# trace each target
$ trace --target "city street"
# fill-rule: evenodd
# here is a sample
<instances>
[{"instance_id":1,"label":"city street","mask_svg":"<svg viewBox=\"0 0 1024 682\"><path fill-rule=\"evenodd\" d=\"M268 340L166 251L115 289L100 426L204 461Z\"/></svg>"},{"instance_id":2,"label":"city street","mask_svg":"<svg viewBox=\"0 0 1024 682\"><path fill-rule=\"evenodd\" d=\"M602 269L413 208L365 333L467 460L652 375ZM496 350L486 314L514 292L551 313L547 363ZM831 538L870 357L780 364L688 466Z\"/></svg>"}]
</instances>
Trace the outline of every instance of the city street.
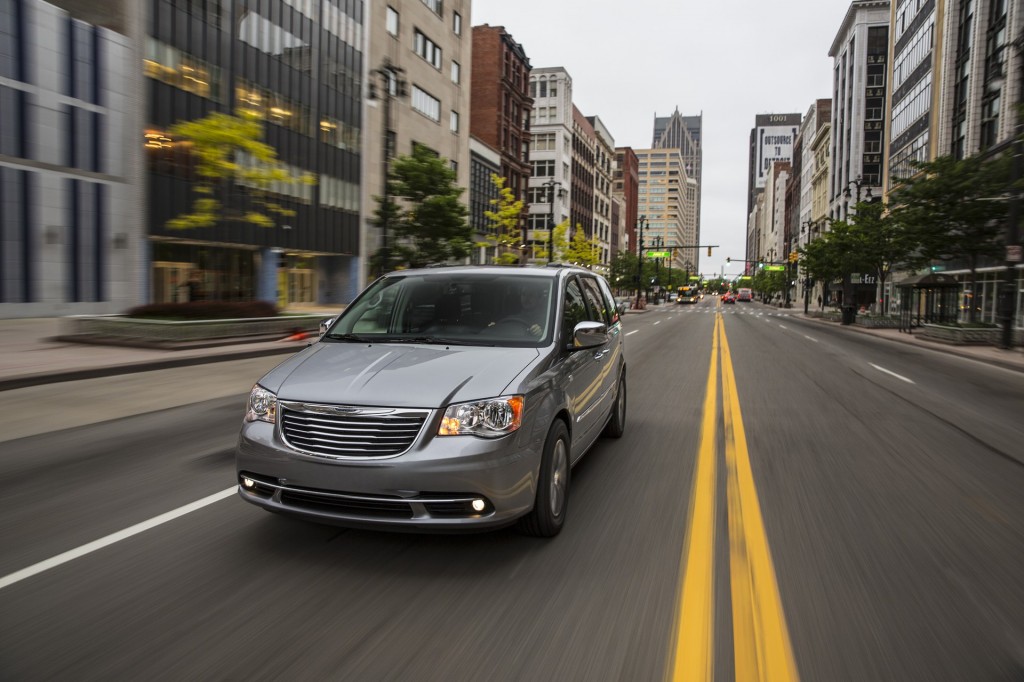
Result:
<instances>
[{"instance_id":1,"label":"city street","mask_svg":"<svg viewBox=\"0 0 1024 682\"><path fill-rule=\"evenodd\" d=\"M727 305L708 295L696 305L664 305L624 316L629 402L625 436L599 442L572 473L568 518L562 534L546 541L505 530L479 535L404 535L341 529L278 518L244 503L234 493L233 449L248 390L282 355L43 385L0 392L0 406L15 422L0 433L0 678L9 680L222 679L357 680L693 680L690 671L712 669L709 679L850 680L1020 680L1024 675L1024 373L881 339L757 303Z\"/></svg>"}]
</instances>

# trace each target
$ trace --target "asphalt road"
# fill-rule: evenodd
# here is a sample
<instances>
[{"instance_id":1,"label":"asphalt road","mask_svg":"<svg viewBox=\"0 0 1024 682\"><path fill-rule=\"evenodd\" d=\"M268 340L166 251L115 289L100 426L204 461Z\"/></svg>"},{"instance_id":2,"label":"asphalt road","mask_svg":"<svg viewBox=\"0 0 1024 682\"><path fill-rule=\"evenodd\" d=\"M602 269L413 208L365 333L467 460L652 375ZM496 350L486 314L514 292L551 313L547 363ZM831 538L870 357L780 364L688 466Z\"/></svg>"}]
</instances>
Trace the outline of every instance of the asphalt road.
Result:
<instances>
[{"instance_id":1,"label":"asphalt road","mask_svg":"<svg viewBox=\"0 0 1024 682\"><path fill-rule=\"evenodd\" d=\"M0 434L0 680L202 679L377 680L679 680L680 652L694 645L680 622L706 623L713 679L745 679L751 629L738 605L752 599L755 618L771 612L792 656L792 675L808 680L1024 680L1024 375L797 319L756 303L721 306L710 296L697 305L668 307L625 318L630 403L625 437L599 443L574 471L566 530L552 541L523 537L511 530L468 536L383 534L310 525L268 515L234 497L232 450L248 386L278 358L186 368L4 392L0 406L17 427ZM737 589L738 566L750 560L752 594ZM692 592L686 578L708 568L708 587ZM717 394L712 415L704 419L709 378ZM758 651L775 647L755 625ZM697 478L698 462L712 463L714 475ZM771 582L777 588L778 608L771 608Z\"/></svg>"}]
</instances>

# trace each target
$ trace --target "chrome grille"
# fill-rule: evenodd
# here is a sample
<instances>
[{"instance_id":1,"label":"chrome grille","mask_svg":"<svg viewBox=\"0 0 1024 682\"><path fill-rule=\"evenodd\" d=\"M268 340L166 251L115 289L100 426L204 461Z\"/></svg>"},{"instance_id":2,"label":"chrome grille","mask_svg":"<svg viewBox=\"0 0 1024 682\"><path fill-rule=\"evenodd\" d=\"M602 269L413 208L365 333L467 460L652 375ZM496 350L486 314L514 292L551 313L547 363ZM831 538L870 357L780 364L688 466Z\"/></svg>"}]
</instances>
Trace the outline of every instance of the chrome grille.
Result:
<instances>
[{"instance_id":1,"label":"chrome grille","mask_svg":"<svg viewBox=\"0 0 1024 682\"><path fill-rule=\"evenodd\" d=\"M289 402L281 401L281 422L282 433L286 441L297 450L330 457L383 457L399 455L409 449L429 415L429 410L374 408Z\"/></svg>"}]
</instances>

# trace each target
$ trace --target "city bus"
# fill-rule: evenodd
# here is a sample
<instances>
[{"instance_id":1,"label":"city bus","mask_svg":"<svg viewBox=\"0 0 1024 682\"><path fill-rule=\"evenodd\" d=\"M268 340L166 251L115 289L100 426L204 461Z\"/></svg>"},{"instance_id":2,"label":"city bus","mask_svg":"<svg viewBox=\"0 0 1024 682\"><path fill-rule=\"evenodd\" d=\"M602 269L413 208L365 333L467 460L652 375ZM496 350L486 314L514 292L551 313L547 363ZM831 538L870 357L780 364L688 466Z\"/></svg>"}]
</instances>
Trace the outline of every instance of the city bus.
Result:
<instances>
[{"instance_id":1,"label":"city bus","mask_svg":"<svg viewBox=\"0 0 1024 682\"><path fill-rule=\"evenodd\" d=\"M682 286L678 288L677 303L697 303L700 299L699 289L695 286Z\"/></svg>"}]
</instances>

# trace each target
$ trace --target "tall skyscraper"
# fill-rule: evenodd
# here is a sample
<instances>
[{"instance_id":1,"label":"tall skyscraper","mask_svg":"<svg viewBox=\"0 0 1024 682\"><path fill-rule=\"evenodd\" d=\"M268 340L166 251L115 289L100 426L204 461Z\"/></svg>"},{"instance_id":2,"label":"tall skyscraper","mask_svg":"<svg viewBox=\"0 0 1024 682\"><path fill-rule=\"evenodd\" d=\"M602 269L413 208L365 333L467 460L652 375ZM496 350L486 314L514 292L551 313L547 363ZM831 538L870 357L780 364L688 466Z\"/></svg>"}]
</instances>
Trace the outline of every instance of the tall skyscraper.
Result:
<instances>
[{"instance_id":1,"label":"tall skyscraper","mask_svg":"<svg viewBox=\"0 0 1024 682\"><path fill-rule=\"evenodd\" d=\"M699 243L701 236L702 168L702 113L695 116L682 116L677 108L669 117L655 117L654 124L653 149L679 149L684 171L688 182L685 187L684 220L684 231L688 239L692 239L693 244ZM693 263L699 262L699 253L694 252Z\"/></svg>"}]
</instances>

